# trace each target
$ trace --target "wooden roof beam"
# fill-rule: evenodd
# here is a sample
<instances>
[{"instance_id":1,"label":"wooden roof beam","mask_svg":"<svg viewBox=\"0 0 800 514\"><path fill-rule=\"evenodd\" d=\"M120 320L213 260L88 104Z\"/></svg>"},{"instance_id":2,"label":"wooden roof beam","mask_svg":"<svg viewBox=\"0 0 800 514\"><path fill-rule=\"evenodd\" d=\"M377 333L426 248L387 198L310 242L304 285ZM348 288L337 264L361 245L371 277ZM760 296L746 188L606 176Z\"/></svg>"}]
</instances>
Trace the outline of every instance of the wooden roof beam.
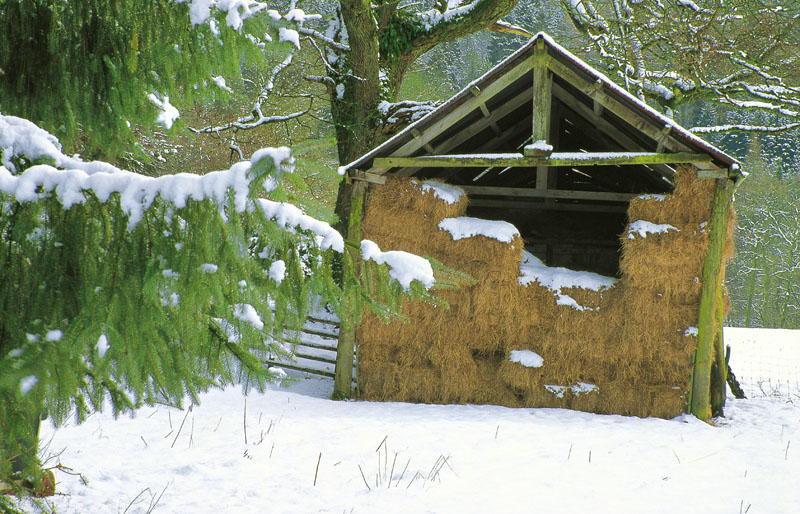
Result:
<instances>
[{"instance_id":1,"label":"wooden roof beam","mask_svg":"<svg viewBox=\"0 0 800 514\"><path fill-rule=\"evenodd\" d=\"M551 96L552 79L547 66L548 58L544 40L540 39L534 50L533 87L532 138L533 145L524 148L525 155L533 156L538 155L548 155L551 151L544 150L538 143L549 144L550 136Z\"/></svg>"},{"instance_id":2,"label":"wooden roof beam","mask_svg":"<svg viewBox=\"0 0 800 514\"><path fill-rule=\"evenodd\" d=\"M558 100L571 109L577 114L585 119L621 147L634 151L647 151L647 149L639 142L625 134L619 129L611 123L602 117L602 106L597 102L593 102L595 109L590 108L569 93L557 83L553 83L552 89L554 95ZM659 176L671 178L674 174L674 170L663 165L653 165ZM600 106L599 110L596 106Z\"/></svg>"},{"instance_id":3,"label":"wooden roof beam","mask_svg":"<svg viewBox=\"0 0 800 514\"><path fill-rule=\"evenodd\" d=\"M474 186L458 186L470 195L470 203L472 203L472 195L493 196L503 196L533 198L564 199L601 201L622 202L628 202L641 194L594 191L564 190L505 187Z\"/></svg>"},{"instance_id":4,"label":"wooden roof beam","mask_svg":"<svg viewBox=\"0 0 800 514\"><path fill-rule=\"evenodd\" d=\"M526 156L516 153L473 155L437 155L410 157L395 157L375 158L374 162L375 166L390 168L395 167L411 168L440 167L490 167L494 166L511 167L560 166L578 166L664 164L702 163L711 162L712 157L707 154L683 153L620 152L570 153L553 153L549 156Z\"/></svg>"},{"instance_id":5,"label":"wooden roof beam","mask_svg":"<svg viewBox=\"0 0 800 514\"><path fill-rule=\"evenodd\" d=\"M591 212L610 212L623 213L627 211L628 204L615 204L610 203L604 204L568 203L546 203L539 201L499 200L477 198L470 200L470 207L497 208L506 208L536 210L568 211Z\"/></svg>"}]
</instances>

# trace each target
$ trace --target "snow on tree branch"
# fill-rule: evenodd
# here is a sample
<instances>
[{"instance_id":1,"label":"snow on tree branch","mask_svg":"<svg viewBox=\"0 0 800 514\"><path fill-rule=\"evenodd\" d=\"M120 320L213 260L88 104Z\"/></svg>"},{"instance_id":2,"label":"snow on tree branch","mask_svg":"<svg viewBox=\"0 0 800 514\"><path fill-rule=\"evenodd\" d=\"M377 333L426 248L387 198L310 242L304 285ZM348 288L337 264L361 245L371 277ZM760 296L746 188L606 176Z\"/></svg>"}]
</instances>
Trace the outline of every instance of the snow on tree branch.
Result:
<instances>
[{"instance_id":1,"label":"snow on tree branch","mask_svg":"<svg viewBox=\"0 0 800 514\"><path fill-rule=\"evenodd\" d=\"M85 162L78 158L65 156L57 139L31 122L17 117L0 115L0 150L3 156L0 171L0 193L12 196L20 203L36 202L53 194L65 209L87 202L86 194L92 194L101 202L106 203L114 194L118 194L121 209L128 218L128 229L132 230L141 220L145 210L158 198L181 210L189 200L199 201L210 200L223 207L232 193L234 207L238 213L257 208L284 231L295 233L297 229L310 232L317 247L342 253L344 249L344 238L331 225L306 214L298 206L258 197L251 201L252 170L266 160L272 167L288 172L293 172L293 161L289 147L264 148L255 152L249 160L235 163L230 169L198 175L188 173L151 177L123 170L104 162ZM383 253L378 250L363 254L363 259L389 264L391 277L400 281L405 290L416 279L429 289L434 283L430 263L421 257L404 252L394 251ZM52 164L35 164L22 170L16 169L22 158L29 161L46 160ZM265 183L265 191L272 190L278 185L270 175Z\"/></svg>"},{"instance_id":2,"label":"snow on tree branch","mask_svg":"<svg viewBox=\"0 0 800 514\"><path fill-rule=\"evenodd\" d=\"M682 104L698 100L711 101L743 109L754 109L779 115L783 119L774 130L760 130L757 125L738 124L721 127L720 132L740 129L778 132L795 128L800 115L800 89L796 84L800 45L794 35L800 28L800 5L788 5L778 0L763 0L753 4L704 0L679 0L675 3L652 0L629 2L617 0L560 0L575 27L584 34L604 63L609 74L635 95L658 104L667 112ZM696 129L697 133L714 132L712 127Z\"/></svg>"},{"instance_id":3,"label":"snow on tree branch","mask_svg":"<svg viewBox=\"0 0 800 514\"><path fill-rule=\"evenodd\" d=\"M110 164L96 161L87 163L76 157L68 157L63 154L56 138L29 121L11 116L0 115L0 146L3 164L0 168L0 192L13 196L19 202L34 202L53 193L65 209L86 202L85 193L93 193L100 202L107 202L114 193L120 194L120 206L129 220L128 227L132 230L141 219L144 211L159 197L179 208L184 207L189 199L197 201L209 199L223 206L232 190L234 208L241 213L247 206L251 179L249 171L263 158L272 158L274 167L290 171L291 160L288 148L254 153L250 161L236 163L228 170L210 172L204 175L183 173L158 177L150 177L120 169ZM13 159L24 158L31 160L47 160L51 164L36 164L17 174Z\"/></svg>"},{"instance_id":4,"label":"snow on tree branch","mask_svg":"<svg viewBox=\"0 0 800 514\"><path fill-rule=\"evenodd\" d=\"M310 37L340 52L349 52L349 46L336 41L331 38L312 29L300 26L296 29L299 33Z\"/></svg>"},{"instance_id":5,"label":"snow on tree branch","mask_svg":"<svg viewBox=\"0 0 800 514\"><path fill-rule=\"evenodd\" d=\"M769 133L773 134L790 131L795 129L800 128L800 122L776 126L750 125L738 124L720 125L704 127L694 127L689 129L692 133L699 134L726 133L735 132L750 132Z\"/></svg>"}]
</instances>

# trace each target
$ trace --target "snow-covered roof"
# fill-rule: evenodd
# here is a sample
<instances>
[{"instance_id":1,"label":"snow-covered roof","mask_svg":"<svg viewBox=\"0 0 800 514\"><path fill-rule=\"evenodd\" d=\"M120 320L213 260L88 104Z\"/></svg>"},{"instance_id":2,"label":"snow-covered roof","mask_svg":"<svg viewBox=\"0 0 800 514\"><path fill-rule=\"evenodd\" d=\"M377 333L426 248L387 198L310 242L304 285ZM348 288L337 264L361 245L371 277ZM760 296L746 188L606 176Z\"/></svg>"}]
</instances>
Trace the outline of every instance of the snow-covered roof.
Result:
<instances>
[{"instance_id":1,"label":"snow-covered roof","mask_svg":"<svg viewBox=\"0 0 800 514\"><path fill-rule=\"evenodd\" d=\"M557 43L547 34L540 32L518 50L435 109L368 153L342 168L342 172L351 169L368 170L373 167L373 160L377 157L403 157L430 154L431 142L435 143L445 137L461 130L469 125L465 115L457 119L449 120L454 114L471 114L474 109L463 110L466 105L480 95L485 106L495 98L494 108L510 99L507 90L522 87L532 88L532 78L519 75L518 79L511 80L507 76L513 72L517 77L521 70L533 70L535 47L543 40L548 57L561 67L591 86L595 92L626 108L635 120L633 124L612 115L608 116L608 124L621 127L627 136L632 133L642 141L646 141L655 148L657 144L667 142L666 152L679 151L708 155L714 167L736 172L741 165L737 160L666 117L616 84L604 74L592 67ZM562 77L560 88L581 98L584 103L588 97ZM613 148L608 151L641 151L643 148ZM426 131L435 131L437 135L429 136ZM374 169L379 173L385 173L387 169ZM654 139L654 134L658 135L659 142ZM669 150L670 146L682 150ZM550 69L556 77L560 74Z\"/></svg>"}]
</instances>

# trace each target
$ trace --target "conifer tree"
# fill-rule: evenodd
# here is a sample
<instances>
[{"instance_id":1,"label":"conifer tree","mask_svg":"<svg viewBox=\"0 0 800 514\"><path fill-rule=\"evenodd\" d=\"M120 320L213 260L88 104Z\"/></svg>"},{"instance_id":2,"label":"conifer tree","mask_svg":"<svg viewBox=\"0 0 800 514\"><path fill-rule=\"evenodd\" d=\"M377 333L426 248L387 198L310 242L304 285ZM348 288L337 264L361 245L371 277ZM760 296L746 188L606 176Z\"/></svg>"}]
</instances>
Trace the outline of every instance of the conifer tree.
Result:
<instances>
[{"instance_id":1,"label":"conifer tree","mask_svg":"<svg viewBox=\"0 0 800 514\"><path fill-rule=\"evenodd\" d=\"M277 44L279 29L291 23L279 16L248 16L266 5L250 10L229 2L229 12L214 10L204 24L193 24L197 9L183 0L15 0L0 2L0 101L0 112L26 118L57 136L67 149L81 146L85 155L113 159L124 151L131 151L134 142L132 127L151 124L159 114L159 102L179 107L191 105L195 100L209 100L229 93L213 79L220 77L237 78L241 59L263 59L267 56L285 53L285 44ZM270 35L275 36L276 44L268 44Z\"/></svg>"},{"instance_id":2,"label":"conifer tree","mask_svg":"<svg viewBox=\"0 0 800 514\"><path fill-rule=\"evenodd\" d=\"M286 352L274 342L287 330L301 326L309 309L322 307L356 320L367 307L386 317L395 311L403 293L436 301L428 290L434 282L430 261L397 251L389 266L376 264L382 253L371 248L370 259L361 264L367 279L335 274L352 255L344 250L346 244L358 247L359 241L347 241L326 222L307 215L296 205L303 202L281 185L291 179L295 162L288 148L261 149L229 169L200 176L187 173L152 178L125 171L107 163L65 156L58 138L28 120L0 113L0 404L0 489L30 487L42 476L37 456L39 420L46 415L57 424L73 414L78 421L108 403L116 414L158 401L180 406L187 397L193 403L206 388L238 382L261 391L268 382L283 379L282 371L261 364L266 354ZM83 120L83 131L92 133L91 116ZM109 70L125 65L109 57ZM26 104L27 98L16 98L17 105ZM100 126L111 118L98 117Z\"/></svg>"}]
</instances>

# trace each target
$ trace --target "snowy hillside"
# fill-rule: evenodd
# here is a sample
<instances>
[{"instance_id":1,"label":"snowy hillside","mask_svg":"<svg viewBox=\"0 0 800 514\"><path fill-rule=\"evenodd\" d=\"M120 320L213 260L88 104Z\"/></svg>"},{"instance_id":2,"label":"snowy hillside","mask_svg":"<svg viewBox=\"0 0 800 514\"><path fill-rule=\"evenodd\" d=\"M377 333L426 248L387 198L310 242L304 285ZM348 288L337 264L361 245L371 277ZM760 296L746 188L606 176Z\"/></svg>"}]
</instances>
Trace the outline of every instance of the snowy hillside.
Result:
<instances>
[{"instance_id":1,"label":"snowy hillside","mask_svg":"<svg viewBox=\"0 0 800 514\"><path fill-rule=\"evenodd\" d=\"M54 429L46 424L42 434L43 455L50 456L47 466L64 465L75 475L56 470L59 495L48 500L57 513L311 513L318 512L341 513L575 513L795 513L800 496L800 332L732 329L725 332L732 349L732 364L751 399L728 401L726 417L709 426L688 415L671 420L605 416L555 409L513 409L491 406L447 406L330 401L331 379L305 378L290 387L244 398L236 388L204 394L201 405L182 411L167 407L143 408L134 419L95 413L85 424Z\"/></svg>"}]
</instances>

